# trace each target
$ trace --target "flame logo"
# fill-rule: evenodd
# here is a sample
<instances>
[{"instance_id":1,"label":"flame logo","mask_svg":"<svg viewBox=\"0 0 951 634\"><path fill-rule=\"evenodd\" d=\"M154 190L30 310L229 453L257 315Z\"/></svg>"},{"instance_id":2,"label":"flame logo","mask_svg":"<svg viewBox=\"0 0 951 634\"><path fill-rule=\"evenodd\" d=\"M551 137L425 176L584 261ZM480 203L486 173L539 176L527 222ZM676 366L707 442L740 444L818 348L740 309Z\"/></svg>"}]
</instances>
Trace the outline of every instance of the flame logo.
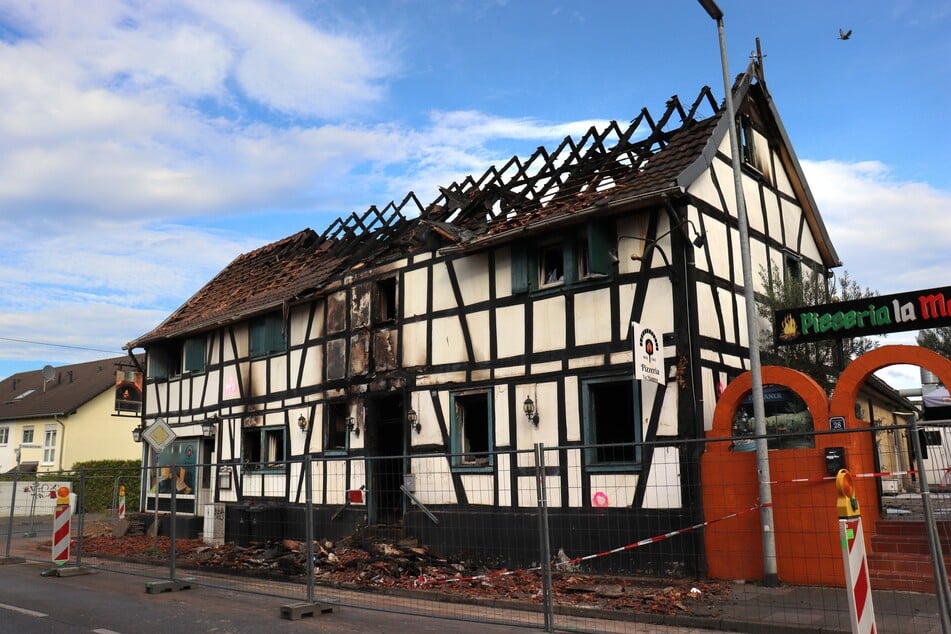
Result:
<instances>
[{"instance_id":1,"label":"flame logo","mask_svg":"<svg viewBox=\"0 0 951 634\"><path fill-rule=\"evenodd\" d=\"M782 328L778 338L784 341L790 341L798 338L799 334L796 322L792 315L787 314L785 318L782 321Z\"/></svg>"}]
</instances>

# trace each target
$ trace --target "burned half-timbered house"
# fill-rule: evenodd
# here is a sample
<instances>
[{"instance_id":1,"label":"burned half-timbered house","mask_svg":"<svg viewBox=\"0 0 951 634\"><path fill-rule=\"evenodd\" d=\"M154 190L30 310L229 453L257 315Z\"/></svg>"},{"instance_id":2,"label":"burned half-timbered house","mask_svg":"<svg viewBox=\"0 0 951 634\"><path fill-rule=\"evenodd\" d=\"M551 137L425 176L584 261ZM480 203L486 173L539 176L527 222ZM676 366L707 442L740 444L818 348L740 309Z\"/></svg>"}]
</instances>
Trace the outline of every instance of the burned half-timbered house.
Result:
<instances>
[{"instance_id":1,"label":"burned half-timbered house","mask_svg":"<svg viewBox=\"0 0 951 634\"><path fill-rule=\"evenodd\" d=\"M200 465L178 489L177 506L200 517L209 503L226 509L226 540L251 513L265 514L288 534L302 524L305 480L298 458L319 457L310 480L319 534L340 534L363 523L395 523L443 548L466 547L460 527L486 517L498 526L517 525L536 504L534 456L513 453L541 444L558 449L545 459L552 534L579 532L571 518L596 508L628 539L702 520L696 448L655 442L700 439L710 425L718 388L749 367L742 271L728 125L739 129L753 268L797 277L809 269L825 272L840 263L756 62L733 85L738 119L730 121L707 87L691 102L672 97L659 117L644 109L628 124L615 122L446 186L434 202L423 205L412 192L401 201L338 220L320 233L308 229L238 257L159 326L127 345L148 355L143 428L165 421L177 439L163 460ZM664 354L660 382L634 379L632 322L650 328ZM577 549L617 546L616 535L594 536ZM142 503L167 508L168 501L157 485ZM419 505L438 515L438 525L424 518Z\"/></svg>"}]
</instances>

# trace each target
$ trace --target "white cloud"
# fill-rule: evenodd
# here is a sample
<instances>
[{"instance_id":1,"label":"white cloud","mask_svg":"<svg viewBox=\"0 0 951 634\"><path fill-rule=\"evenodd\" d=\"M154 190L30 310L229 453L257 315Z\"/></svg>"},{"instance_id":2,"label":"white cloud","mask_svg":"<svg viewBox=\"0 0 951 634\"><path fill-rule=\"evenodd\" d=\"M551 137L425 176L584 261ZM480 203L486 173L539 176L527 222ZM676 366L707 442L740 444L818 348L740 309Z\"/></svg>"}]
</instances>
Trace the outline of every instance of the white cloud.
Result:
<instances>
[{"instance_id":1,"label":"white cloud","mask_svg":"<svg viewBox=\"0 0 951 634\"><path fill-rule=\"evenodd\" d=\"M946 248L951 242L951 224L947 220L951 207L951 192L934 188L927 183L899 181L891 177L888 165L875 161L850 163L831 161L803 161L803 168L832 240L846 269L858 283L884 294L941 286L948 284Z\"/></svg>"}]
</instances>

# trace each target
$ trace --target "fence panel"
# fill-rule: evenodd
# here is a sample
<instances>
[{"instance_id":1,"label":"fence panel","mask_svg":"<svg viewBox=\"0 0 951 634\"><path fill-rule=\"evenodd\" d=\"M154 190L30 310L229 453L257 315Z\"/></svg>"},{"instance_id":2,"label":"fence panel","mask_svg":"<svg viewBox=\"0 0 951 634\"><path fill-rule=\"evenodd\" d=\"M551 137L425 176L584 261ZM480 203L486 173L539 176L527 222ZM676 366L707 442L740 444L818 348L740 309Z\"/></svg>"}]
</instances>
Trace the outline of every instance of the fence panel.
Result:
<instances>
[{"instance_id":1,"label":"fence panel","mask_svg":"<svg viewBox=\"0 0 951 634\"><path fill-rule=\"evenodd\" d=\"M922 426L928 453L923 474L916 468L909 428L903 426L809 434L808 442L783 442L769 457L779 587L765 587L757 463L743 437L706 441L659 439L629 447L571 445L477 455L326 456L264 465L220 464L194 465L208 472L210 488L187 491L176 484L174 465L166 473L97 471L51 473L16 483L16 500L0 519L17 555L49 562L52 519L47 499L37 493L64 482L83 502L74 518L72 561L82 566L266 594L281 600L334 602L338 605L544 629L601 632L649 630L664 624L754 631L777 626L848 631L849 619L833 473L842 465L853 471L866 536L867 558L879 631L904 632L942 631L927 533L930 526L943 541L948 539L944 427ZM126 518L118 518L119 487L146 482L145 498L127 501ZM922 502L922 476L931 484L934 515L929 525ZM38 530L31 540L22 538L31 519ZM545 567L550 566L551 584L545 584ZM940 428L941 442L927 433Z\"/></svg>"}]
</instances>

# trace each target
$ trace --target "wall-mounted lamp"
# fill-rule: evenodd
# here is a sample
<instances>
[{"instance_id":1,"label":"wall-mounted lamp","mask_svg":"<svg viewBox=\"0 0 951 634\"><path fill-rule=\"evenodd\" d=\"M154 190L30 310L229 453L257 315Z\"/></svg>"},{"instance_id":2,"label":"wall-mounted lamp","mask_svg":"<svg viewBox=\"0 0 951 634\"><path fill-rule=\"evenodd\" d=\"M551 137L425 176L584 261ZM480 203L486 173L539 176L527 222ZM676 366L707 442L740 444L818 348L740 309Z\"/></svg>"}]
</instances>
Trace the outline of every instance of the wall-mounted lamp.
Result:
<instances>
[{"instance_id":1,"label":"wall-mounted lamp","mask_svg":"<svg viewBox=\"0 0 951 634\"><path fill-rule=\"evenodd\" d=\"M201 423L202 436L207 438L214 437L217 423L217 419L207 419Z\"/></svg>"},{"instance_id":2,"label":"wall-mounted lamp","mask_svg":"<svg viewBox=\"0 0 951 634\"><path fill-rule=\"evenodd\" d=\"M360 432L358 427L356 426L354 417L348 416L345 420L347 430L355 436L359 438Z\"/></svg>"},{"instance_id":3,"label":"wall-mounted lamp","mask_svg":"<svg viewBox=\"0 0 951 634\"><path fill-rule=\"evenodd\" d=\"M302 414L297 420L298 425L301 430L304 431L308 430L309 423L308 419Z\"/></svg>"},{"instance_id":4,"label":"wall-mounted lamp","mask_svg":"<svg viewBox=\"0 0 951 634\"><path fill-rule=\"evenodd\" d=\"M137 426L132 429L132 433L133 441L137 443L142 441L142 427Z\"/></svg>"},{"instance_id":5,"label":"wall-mounted lamp","mask_svg":"<svg viewBox=\"0 0 951 634\"><path fill-rule=\"evenodd\" d=\"M536 410L535 404L529 395L523 403L523 410L530 422L536 427L539 425L539 416Z\"/></svg>"},{"instance_id":6,"label":"wall-mounted lamp","mask_svg":"<svg viewBox=\"0 0 951 634\"><path fill-rule=\"evenodd\" d=\"M421 424L418 420L418 416L415 410L411 407L408 411L406 415L406 419L410 427L414 428L418 435L421 431Z\"/></svg>"}]
</instances>

